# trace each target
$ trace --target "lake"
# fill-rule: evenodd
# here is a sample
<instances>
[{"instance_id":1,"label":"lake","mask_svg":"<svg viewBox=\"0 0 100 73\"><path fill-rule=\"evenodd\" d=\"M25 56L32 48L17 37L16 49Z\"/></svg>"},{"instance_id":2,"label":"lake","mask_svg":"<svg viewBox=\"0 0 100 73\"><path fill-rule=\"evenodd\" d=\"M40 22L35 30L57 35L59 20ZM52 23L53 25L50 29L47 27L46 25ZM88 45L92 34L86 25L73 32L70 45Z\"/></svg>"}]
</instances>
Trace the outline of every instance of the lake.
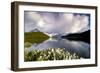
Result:
<instances>
[{"instance_id":1,"label":"lake","mask_svg":"<svg viewBox=\"0 0 100 73\"><path fill-rule=\"evenodd\" d=\"M81 57L85 59L86 58L90 58L90 44L82 41L77 40L79 41L75 41L66 39L57 39L51 38L41 43L37 44L36 43L32 44L33 45L29 47L28 50L31 51L35 49L44 50L50 48L65 48L65 50L70 52L71 53L76 53L80 55Z\"/></svg>"}]
</instances>

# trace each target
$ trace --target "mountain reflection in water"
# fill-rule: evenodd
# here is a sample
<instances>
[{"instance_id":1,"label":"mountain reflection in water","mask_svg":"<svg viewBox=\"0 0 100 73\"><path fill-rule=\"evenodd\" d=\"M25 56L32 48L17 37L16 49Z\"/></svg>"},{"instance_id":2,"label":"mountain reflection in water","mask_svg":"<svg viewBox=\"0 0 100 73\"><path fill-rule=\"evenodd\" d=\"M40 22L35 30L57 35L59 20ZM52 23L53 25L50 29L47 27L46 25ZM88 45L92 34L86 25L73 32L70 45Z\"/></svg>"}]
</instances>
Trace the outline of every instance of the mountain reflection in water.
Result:
<instances>
[{"instance_id":1,"label":"mountain reflection in water","mask_svg":"<svg viewBox=\"0 0 100 73\"><path fill-rule=\"evenodd\" d=\"M87 42L77 41L72 41L65 39L51 39L51 38L41 43L37 44L32 44L32 46L27 49L30 51L31 51L35 49L44 50L50 48L65 48L67 52L68 51L72 53L76 53L78 54L83 58L90 58L90 44L86 43Z\"/></svg>"}]
</instances>

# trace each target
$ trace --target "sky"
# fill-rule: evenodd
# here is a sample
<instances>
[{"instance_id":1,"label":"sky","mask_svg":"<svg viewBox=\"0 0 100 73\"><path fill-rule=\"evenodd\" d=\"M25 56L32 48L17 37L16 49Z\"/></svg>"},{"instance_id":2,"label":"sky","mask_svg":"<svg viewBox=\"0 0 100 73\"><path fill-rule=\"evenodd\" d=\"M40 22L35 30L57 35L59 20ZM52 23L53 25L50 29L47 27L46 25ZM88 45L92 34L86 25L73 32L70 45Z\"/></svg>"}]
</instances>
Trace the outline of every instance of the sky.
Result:
<instances>
[{"instance_id":1,"label":"sky","mask_svg":"<svg viewBox=\"0 0 100 73\"><path fill-rule=\"evenodd\" d=\"M64 12L66 13L60 12L40 12L28 11L24 11L24 30L25 32L29 32L37 28L38 29L43 32L48 33L52 33L65 34L76 33L80 33L85 31L90 30L90 14L76 13L70 13Z\"/></svg>"}]
</instances>

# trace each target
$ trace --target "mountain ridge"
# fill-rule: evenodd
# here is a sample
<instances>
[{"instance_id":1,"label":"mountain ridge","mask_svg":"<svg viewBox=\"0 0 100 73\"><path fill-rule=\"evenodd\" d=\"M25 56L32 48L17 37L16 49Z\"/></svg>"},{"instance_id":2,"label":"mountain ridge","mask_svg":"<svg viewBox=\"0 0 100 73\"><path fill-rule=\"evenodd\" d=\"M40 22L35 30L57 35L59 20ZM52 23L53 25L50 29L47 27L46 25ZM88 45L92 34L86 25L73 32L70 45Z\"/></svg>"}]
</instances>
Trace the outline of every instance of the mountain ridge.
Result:
<instances>
[{"instance_id":1,"label":"mountain ridge","mask_svg":"<svg viewBox=\"0 0 100 73\"><path fill-rule=\"evenodd\" d=\"M61 37L63 38L71 40L75 40L84 41L88 43L90 43L90 30L80 33L77 33L69 34Z\"/></svg>"}]
</instances>

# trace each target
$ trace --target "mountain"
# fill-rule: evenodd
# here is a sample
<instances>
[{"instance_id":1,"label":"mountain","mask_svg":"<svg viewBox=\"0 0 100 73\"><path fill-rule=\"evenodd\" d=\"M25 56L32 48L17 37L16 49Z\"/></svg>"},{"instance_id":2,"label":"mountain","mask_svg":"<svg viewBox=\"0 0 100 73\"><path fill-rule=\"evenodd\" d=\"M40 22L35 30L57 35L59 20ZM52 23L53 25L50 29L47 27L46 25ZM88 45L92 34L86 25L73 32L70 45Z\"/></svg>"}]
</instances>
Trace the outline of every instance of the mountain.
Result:
<instances>
[{"instance_id":1,"label":"mountain","mask_svg":"<svg viewBox=\"0 0 100 73\"><path fill-rule=\"evenodd\" d=\"M40 32L40 30L36 28L30 31L31 32Z\"/></svg>"},{"instance_id":2,"label":"mountain","mask_svg":"<svg viewBox=\"0 0 100 73\"><path fill-rule=\"evenodd\" d=\"M66 38L70 40L76 40L83 41L89 43L90 43L90 30L80 33L77 33L69 34L61 37L64 38L66 39Z\"/></svg>"},{"instance_id":3,"label":"mountain","mask_svg":"<svg viewBox=\"0 0 100 73\"><path fill-rule=\"evenodd\" d=\"M51 37L60 39L62 36L62 34L56 34Z\"/></svg>"}]
</instances>

